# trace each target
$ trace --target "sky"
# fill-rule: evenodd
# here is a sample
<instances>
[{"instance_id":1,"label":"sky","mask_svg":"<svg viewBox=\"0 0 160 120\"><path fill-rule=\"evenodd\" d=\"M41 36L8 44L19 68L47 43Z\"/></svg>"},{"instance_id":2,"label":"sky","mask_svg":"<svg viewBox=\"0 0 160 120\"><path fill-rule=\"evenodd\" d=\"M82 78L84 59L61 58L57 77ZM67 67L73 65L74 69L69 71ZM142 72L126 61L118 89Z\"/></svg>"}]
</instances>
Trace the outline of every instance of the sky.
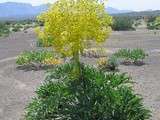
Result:
<instances>
[{"instance_id":1,"label":"sky","mask_svg":"<svg viewBox=\"0 0 160 120\"><path fill-rule=\"evenodd\" d=\"M108 0L107 6L108 6L119 9L124 10L133 10L138 11L149 10L153 9L151 10L160 10L160 0ZM53 2L56 0L0 0L1 3L6 2L20 2L31 3L33 5L38 5L49 2Z\"/></svg>"}]
</instances>

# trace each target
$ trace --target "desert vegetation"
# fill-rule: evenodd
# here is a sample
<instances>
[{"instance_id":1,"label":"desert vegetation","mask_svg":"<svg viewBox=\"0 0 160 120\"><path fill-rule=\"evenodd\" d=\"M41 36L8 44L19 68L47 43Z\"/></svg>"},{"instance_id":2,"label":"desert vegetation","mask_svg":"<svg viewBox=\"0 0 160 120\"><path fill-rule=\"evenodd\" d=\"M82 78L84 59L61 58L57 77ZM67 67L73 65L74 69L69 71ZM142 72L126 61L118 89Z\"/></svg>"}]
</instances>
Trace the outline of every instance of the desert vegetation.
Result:
<instances>
[{"instance_id":1,"label":"desert vegetation","mask_svg":"<svg viewBox=\"0 0 160 120\"><path fill-rule=\"evenodd\" d=\"M97 64L98 69L103 71L104 72L114 72L118 71L119 62L117 58L117 56L116 58L113 54L113 56L111 56L108 58L105 57L98 59Z\"/></svg>"},{"instance_id":2,"label":"desert vegetation","mask_svg":"<svg viewBox=\"0 0 160 120\"><path fill-rule=\"evenodd\" d=\"M29 28L33 28L40 24L39 22L32 20L23 20L21 21L1 21L0 24L0 36L4 37L9 35L11 33L20 31L24 31L28 29Z\"/></svg>"},{"instance_id":3,"label":"desert vegetation","mask_svg":"<svg viewBox=\"0 0 160 120\"><path fill-rule=\"evenodd\" d=\"M148 56L147 52L146 54L145 51L141 49L137 48L138 49L131 49L133 50L129 49L121 49L115 53L114 52L114 56L118 57L116 58L121 58L122 59L122 63L125 64L129 65L132 64L139 65L143 65L144 64L143 60Z\"/></svg>"},{"instance_id":4,"label":"desert vegetation","mask_svg":"<svg viewBox=\"0 0 160 120\"><path fill-rule=\"evenodd\" d=\"M0 23L0 36L7 36L9 34L10 30L9 30L7 25L3 23Z\"/></svg>"},{"instance_id":5,"label":"desert vegetation","mask_svg":"<svg viewBox=\"0 0 160 120\"><path fill-rule=\"evenodd\" d=\"M103 1L99 2L96 0L81 0L77 1L67 0L60 0L54 3L48 11L39 16L40 21L44 22L44 28L39 27L36 31L39 39L45 41L42 47L51 46L54 50L54 54L59 54L65 58L70 58L70 61L61 65L56 66L48 71L45 81L36 91L37 96L31 101L26 110L26 120L53 120L51 119L86 120L108 119L117 120L147 120L150 116L150 111L143 106L142 99L139 95L135 94L131 86L131 78L126 74L114 72L118 66L116 57L124 57L123 52L119 52L107 59L107 63L103 58L98 63L98 67L95 67L82 63L80 59L83 55L85 58L87 54L91 55L93 53L92 57L98 58L95 50L90 50L93 52L86 53L85 49L89 49L88 45L89 41L98 44L103 43L109 36L111 31L112 19L105 11L105 7ZM54 57L52 53L48 52L34 52L26 52L19 56L16 62L20 65L36 62L40 63L46 60L51 59ZM129 58L131 54L134 61L141 59L144 59L143 50L138 49L129 52ZM46 45L49 39L52 44L50 45Z\"/></svg>"},{"instance_id":6,"label":"desert vegetation","mask_svg":"<svg viewBox=\"0 0 160 120\"><path fill-rule=\"evenodd\" d=\"M114 17L113 22L112 29L116 31L125 30L125 31L130 30L135 30L134 25L133 27L134 23L134 20L132 18L128 17L124 17L118 16L120 17Z\"/></svg>"},{"instance_id":7,"label":"desert vegetation","mask_svg":"<svg viewBox=\"0 0 160 120\"><path fill-rule=\"evenodd\" d=\"M47 69L63 63L63 60L61 59L59 59L55 56L57 55L54 55L52 51L43 50L39 50L37 51L26 51L24 52L20 55L18 57L16 61L16 62L18 66L18 68L29 70L36 70Z\"/></svg>"},{"instance_id":8,"label":"desert vegetation","mask_svg":"<svg viewBox=\"0 0 160 120\"><path fill-rule=\"evenodd\" d=\"M159 120L160 105L159 98L160 94L158 91L160 84L158 71L160 70L159 53L160 22L159 11L136 12L120 14L108 14L103 0L59 0L53 4L49 4L50 8L38 16L36 20L6 21L1 21L0 24L0 76L1 80L0 85L2 88L0 92L2 95L0 114L0 119L3 112L2 119L39 120L151 120Z\"/></svg>"},{"instance_id":9,"label":"desert vegetation","mask_svg":"<svg viewBox=\"0 0 160 120\"><path fill-rule=\"evenodd\" d=\"M160 30L160 17L152 17L154 18L150 18L148 21L148 24L147 25L148 29L155 30L155 29Z\"/></svg>"}]
</instances>

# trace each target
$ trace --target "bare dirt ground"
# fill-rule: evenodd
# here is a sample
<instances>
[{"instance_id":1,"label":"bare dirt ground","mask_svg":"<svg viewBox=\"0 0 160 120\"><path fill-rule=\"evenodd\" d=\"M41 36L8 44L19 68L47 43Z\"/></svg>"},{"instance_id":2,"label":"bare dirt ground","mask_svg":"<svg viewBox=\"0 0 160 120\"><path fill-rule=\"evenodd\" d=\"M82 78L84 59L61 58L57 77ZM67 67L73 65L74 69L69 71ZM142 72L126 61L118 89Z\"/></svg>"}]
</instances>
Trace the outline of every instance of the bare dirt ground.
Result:
<instances>
[{"instance_id":1,"label":"bare dirt ground","mask_svg":"<svg viewBox=\"0 0 160 120\"><path fill-rule=\"evenodd\" d=\"M0 120L19 120L23 117L24 113L24 108L34 95L34 90L35 92L37 86L39 86L44 79L44 71L29 71L25 72L25 71L16 69L15 60L16 56L22 52L22 51L27 50L35 49L35 40L36 38L32 30L28 30L28 33L19 32L11 34L8 38L0 38ZM160 71L160 31L157 31L157 35L152 31L143 30L141 31L135 31L117 32L113 32L112 35L108 41L104 46L113 52L120 48L143 48L148 54L149 52L149 57L145 61L146 65L140 67L132 66L120 66L121 72L128 72L132 76L134 83L135 81L134 87L137 93L141 95L144 99L144 102L147 107L152 110L153 116L150 120L160 120ZM87 59L89 63L95 63L95 59Z\"/></svg>"},{"instance_id":2,"label":"bare dirt ground","mask_svg":"<svg viewBox=\"0 0 160 120\"><path fill-rule=\"evenodd\" d=\"M153 112L151 120L160 120L160 31L156 31L158 32L155 35L154 31L147 31L142 30L144 31L126 32L117 32L113 33L111 38L107 45L105 46L112 49L117 48L134 48L138 47L139 48L143 48L149 55L149 57L145 60L146 64L146 65L138 67L134 66L120 66L121 71L129 73L132 77L134 82L135 82L134 87L137 93L141 95L144 99L144 102L147 107Z\"/></svg>"}]
</instances>

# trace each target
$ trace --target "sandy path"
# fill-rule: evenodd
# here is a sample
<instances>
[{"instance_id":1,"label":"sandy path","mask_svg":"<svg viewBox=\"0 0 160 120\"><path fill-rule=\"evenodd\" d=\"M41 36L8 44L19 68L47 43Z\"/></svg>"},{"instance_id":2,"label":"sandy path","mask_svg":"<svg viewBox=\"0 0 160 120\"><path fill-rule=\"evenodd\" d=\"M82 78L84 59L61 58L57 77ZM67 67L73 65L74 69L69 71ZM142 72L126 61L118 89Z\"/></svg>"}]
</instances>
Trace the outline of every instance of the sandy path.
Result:
<instances>
[{"instance_id":1,"label":"sandy path","mask_svg":"<svg viewBox=\"0 0 160 120\"><path fill-rule=\"evenodd\" d=\"M32 29L30 29L29 28L28 33L20 32L10 34L9 37L4 38L0 38L0 60L5 58L14 57L18 55L20 53L25 50L34 49L35 47L35 41L36 37L35 34L34 34Z\"/></svg>"},{"instance_id":2,"label":"sandy path","mask_svg":"<svg viewBox=\"0 0 160 120\"><path fill-rule=\"evenodd\" d=\"M31 99L33 96L37 86L40 85L41 81L44 79L44 72L42 71L30 71L26 72L18 70L17 71L15 64L14 66L15 61L10 61L8 62L3 62L3 65L0 65L1 70L0 71L0 111L0 120L18 120L23 117L22 116L24 112L24 109L27 104Z\"/></svg>"},{"instance_id":3,"label":"sandy path","mask_svg":"<svg viewBox=\"0 0 160 120\"><path fill-rule=\"evenodd\" d=\"M16 56L20 54L22 51L27 50L35 49L35 38L36 38L32 30L28 30L28 33L26 33L20 32L11 34L9 37L0 39L0 120L20 120L23 116L24 112L24 108L34 95L34 91L35 91L38 85L40 85L44 78L44 71L30 71L26 72L21 70L17 70L16 67L15 62Z\"/></svg>"}]
</instances>

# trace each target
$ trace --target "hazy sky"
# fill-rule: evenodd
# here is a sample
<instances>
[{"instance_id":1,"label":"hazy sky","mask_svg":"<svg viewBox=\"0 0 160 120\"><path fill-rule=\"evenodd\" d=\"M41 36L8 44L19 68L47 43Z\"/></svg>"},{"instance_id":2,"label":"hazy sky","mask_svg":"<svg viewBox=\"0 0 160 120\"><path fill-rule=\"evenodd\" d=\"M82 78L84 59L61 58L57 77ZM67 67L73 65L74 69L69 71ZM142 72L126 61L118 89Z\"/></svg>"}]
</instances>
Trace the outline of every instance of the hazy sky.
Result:
<instances>
[{"instance_id":1,"label":"hazy sky","mask_svg":"<svg viewBox=\"0 0 160 120\"><path fill-rule=\"evenodd\" d=\"M108 0L108 4L107 5L115 8L129 10L146 10L151 9L155 10L159 9L160 11L160 0ZM21 2L32 3L33 5L37 5L45 3L48 1L56 1L54 0L0 0L0 2L9 2L7 1L14 2Z\"/></svg>"}]
</instances>

